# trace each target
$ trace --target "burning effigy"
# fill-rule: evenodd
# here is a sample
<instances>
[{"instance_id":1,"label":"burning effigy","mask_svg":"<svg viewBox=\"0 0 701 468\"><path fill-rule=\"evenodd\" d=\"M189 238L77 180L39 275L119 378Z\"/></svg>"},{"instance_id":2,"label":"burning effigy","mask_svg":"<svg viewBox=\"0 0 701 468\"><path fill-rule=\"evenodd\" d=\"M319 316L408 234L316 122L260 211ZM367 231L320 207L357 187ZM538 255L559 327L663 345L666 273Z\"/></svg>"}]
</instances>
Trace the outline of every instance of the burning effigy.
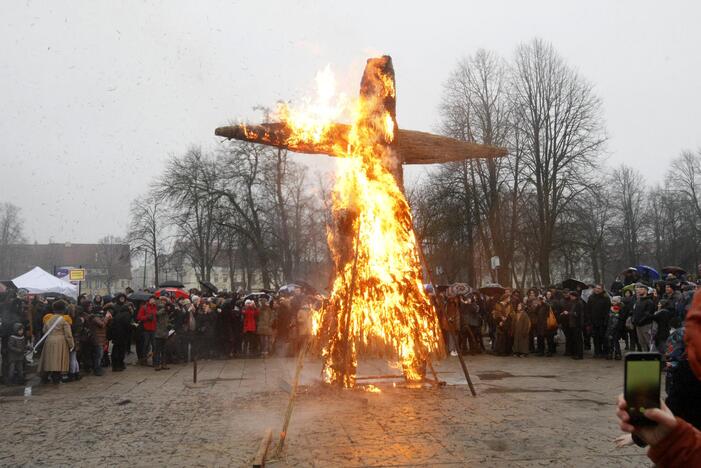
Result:
<instances>
[{"instance_id":1,"label":"burning effigy","mask_svg":"<svg viewBox=\"0 0 701 468\"><path fill-rule=\"evenodd\" d=\"M445 355L436 308L424 289L424 277L419 246L413 227L411 211L403 191L402 164L422 164L460 160L477 157L496 157L506 155L506 150L426 133L399 129L396 118L396 95L395 78L391 56L368 59L361 81L359 97L352 104L352 121L349 125L334 122L332 113L315 117L303 112L298 113L284 105L277 111L276 122L254 126L242 125L217 128L216 135L275 146L297 152L326 154L343 158L336 176L333 192L333 225L328 227L327 238L334 263L334 278L330 295L314 316L314 331L323 361L323 377L326 382L345 387L355 387L359 356L381 356L397 364L407 381L422 381L428 361Z\"/></svg>"}]
</instances>

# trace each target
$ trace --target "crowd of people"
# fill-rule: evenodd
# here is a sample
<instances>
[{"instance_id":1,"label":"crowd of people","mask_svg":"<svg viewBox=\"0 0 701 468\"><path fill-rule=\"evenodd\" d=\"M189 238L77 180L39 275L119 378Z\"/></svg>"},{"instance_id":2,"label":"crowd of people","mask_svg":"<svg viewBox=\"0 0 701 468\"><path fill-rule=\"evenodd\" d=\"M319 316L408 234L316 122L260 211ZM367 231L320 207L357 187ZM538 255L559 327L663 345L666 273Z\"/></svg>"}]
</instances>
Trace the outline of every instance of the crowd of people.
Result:
<instances>
[{"instance_id":1,"label":"crowd of people","mask_svg":"<svg viewBox=\"0 0 701 468\"><path fill-rule=\"evenodd\" d=\"M89 373L100 377L108 367L114 372L125 371L125 358L134 351L137 365L153 367L157 371L168 368L168 364L187 362L193 359L264 357L272 354L293 356L312 332L312 310L319 305L320 297L304 294L300 288L281 294L259 293L234 293L206 294L193 290L164 291L160 296L127 290L112 297L82 295L75 304L59 299L7 293L0 307L0 335L2 339L2 376L4 383L22 384L25 380L26 355L39 355L38 372L44 382L69 382ZM609 293L602 284L571 288L531 288L524 295L520 290L503 288L450 295L450 290L440 290L433 295L447 349L452 355L490 353L500 356L553 356L559 353L580 360L589 349L594 358L622 359L622 350L664 352L680 327L696 285L672 276L655 284L632 283Z\"/></svg>"},{"instance_id":2,"label":"crowd of people","mask_svg":"<svg viewBox=\"0 0 701 468\"><path fill-rule=\"evenodd\" d=\"M5 384L25 384L26 361L35 355L39 356L37 370L43 382L61 383L80 379L85 374L103 376L106 368L118 373L126 369L125 359L132 351L136 353L136 365L153 367L156 372L167 368L169 363L180 363L196 359L264 357L273 353L293 356L312 331L312 309L317 299L296 289L285 295L226 293L206 297L197 290L171 292L138 300L131 299L133 291L128 290L113 297L80 295L76 303L62 299L6 293L0 304L0 335L2 339L2 379Z\"/></svg>"},{"instance_id":3,"label":"crowd of people","mask_svg":"<svg viewBox=\"0 0 701 468\"><path fill-rule=\"evenodd\" d=\"M556 354L560 345L564 345L563 355L582 360L587 350L595 358L622 360L622 350L664 352L669 336L682 323L694 292L696 285L671 276L664 281L658 281L653 286L640 282L630 284L611 292L606 290L603 284L584 285L570 289L554 288L531 288L526 293L508 288L486 293L478 291L452 296L448 291L440 291L434 296L447 349L453 355L489 352L501 356L525 357L531 355L550 357Z\"/></svg>"}]
</instances>

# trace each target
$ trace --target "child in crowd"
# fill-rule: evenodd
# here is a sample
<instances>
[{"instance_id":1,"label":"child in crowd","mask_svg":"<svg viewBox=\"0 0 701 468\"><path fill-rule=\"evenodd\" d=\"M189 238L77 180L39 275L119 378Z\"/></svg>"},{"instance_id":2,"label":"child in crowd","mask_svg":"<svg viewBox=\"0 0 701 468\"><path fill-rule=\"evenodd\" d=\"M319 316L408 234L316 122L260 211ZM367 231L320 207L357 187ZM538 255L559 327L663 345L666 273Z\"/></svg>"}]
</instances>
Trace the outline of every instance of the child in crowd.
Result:
<instances>
[{"instance_id":1,"label":"child in crowd","mask_svg":"<svg viewBox=\"0 0 701 468\"><path fill-rule=\"evenodd\" d=\"M19 384L25 384L24 371L24 366L25 354L27 350L27 340L24 334L24 326L20 323L15 323L13 333L10 337L8 345L9 351L9 369L10 381Z\"/></svg>"},{"instance_id":2,"label":"child in crowd","mask_svg":"<svg viewBox=\"0 0 701 468\"><path fill-rule=\"evenodd\" d=\"M622 310L622 298L619 296L614 296L611 300L611 305L608 317L606 332L606 338L608 341L608 352L607 359L610 360L612 359L621 360L621 355L620 340L623 330L624 324Z\"/></svg>"}]
</instances>

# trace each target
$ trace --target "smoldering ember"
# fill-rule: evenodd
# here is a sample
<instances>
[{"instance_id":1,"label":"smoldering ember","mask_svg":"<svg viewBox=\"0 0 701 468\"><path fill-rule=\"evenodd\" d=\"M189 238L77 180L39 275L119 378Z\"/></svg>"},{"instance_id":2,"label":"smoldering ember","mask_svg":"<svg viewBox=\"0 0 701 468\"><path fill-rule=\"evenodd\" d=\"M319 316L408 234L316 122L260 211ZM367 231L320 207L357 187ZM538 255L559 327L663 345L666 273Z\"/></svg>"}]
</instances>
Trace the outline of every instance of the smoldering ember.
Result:
<instances>
[{"instance_id":1,"label":"smoldering ember","mask_svg":"<svg viewBox=\"0 0 701 468\"><path fill-rule=\"evenodd\" d=\"M691 21L701 8L692 2L666 7L646 2L476 5L448 4L441 8L360 1L352 5L272 4L270 14L253 5L139 4L123 11L100 4L50 6L31 3L9 7L3 63L18 64L0 76L8 97L0 130L3 177L0 187L0 435L2 466L701 466L701 358L701 257L701 141L695 126L701 91L692 79L701 66L694 48L701 34ZM621 38L646 37L654 27L656 45Z\"/></svg>"}]
</instances>

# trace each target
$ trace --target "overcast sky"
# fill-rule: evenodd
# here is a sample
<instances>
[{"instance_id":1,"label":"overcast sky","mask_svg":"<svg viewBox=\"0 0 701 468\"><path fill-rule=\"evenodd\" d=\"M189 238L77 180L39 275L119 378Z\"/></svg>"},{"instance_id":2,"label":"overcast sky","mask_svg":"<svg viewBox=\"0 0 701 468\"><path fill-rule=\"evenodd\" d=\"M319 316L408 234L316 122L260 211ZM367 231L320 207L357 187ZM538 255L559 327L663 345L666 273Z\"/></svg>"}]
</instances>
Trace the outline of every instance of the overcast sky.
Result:
<instances>
[{"instance_id":1,"label":"overcast sky","mask_svg":"<svg viewBox=\"0 0 701 468\"><path fill-rule=\"evenodd\" d=\"M347 93L355 95L366 57L384 53L392 55L397 76L399 126L428 131L436 127L442 85L458 59L484 47L510 58L516 46L537 36L551 42L566 61L592 82L603 101L608 135L608 164L633 163L649 180L660 181L666 164L682 150L701 147L701 27L701 2L579 1L384 2L355 0L342 2L285 1L39 2L3 2L0 17L0 202L9 201L21 208L29 241L92 242L107 234L125 235L130 200L147 190L169 156L184 152L191 144L213 149L218 144L213 129L236 119L258 120L253 105L272 105L277 99L293 99L311 92L315 72L330 64Z\"/></svg>"}]
</instances>

